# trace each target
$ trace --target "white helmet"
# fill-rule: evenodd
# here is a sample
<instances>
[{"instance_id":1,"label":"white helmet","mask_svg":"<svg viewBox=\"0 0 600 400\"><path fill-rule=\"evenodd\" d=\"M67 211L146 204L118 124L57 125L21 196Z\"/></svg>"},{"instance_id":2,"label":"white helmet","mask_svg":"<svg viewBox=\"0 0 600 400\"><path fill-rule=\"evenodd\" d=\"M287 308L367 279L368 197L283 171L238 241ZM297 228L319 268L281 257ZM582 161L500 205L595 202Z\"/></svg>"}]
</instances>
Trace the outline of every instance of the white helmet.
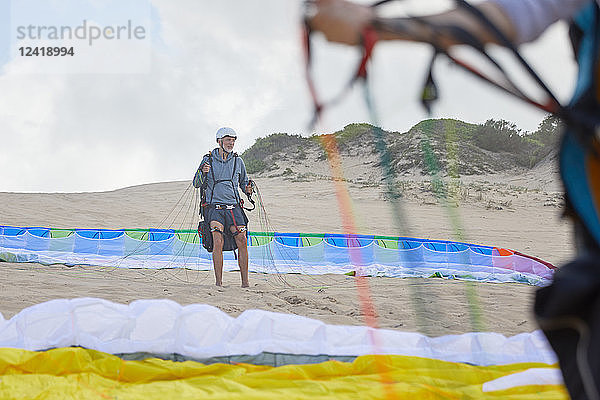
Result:
<instances>
[{"instance_id":1,"label":"white helmet","mask_svg":"<svg viewBox=\"0 0 600 400\"><path fill-rule=\"evenodd\" d=\"M227 127L223 127L219 129L218 129L216 133L216 139L218 143L218 140L223 138L227 136L235 138L237 138L237 135L234 129Z\"/></svg>"}]
</instances>

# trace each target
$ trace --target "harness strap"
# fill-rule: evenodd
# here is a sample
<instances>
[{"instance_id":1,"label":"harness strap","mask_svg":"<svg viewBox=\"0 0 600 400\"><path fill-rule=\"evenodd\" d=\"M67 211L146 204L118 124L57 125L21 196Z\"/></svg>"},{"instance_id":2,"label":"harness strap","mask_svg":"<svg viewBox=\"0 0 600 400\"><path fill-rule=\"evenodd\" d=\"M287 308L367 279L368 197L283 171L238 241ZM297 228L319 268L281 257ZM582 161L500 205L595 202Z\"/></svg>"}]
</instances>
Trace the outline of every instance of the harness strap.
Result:
<instances>
[{"instance_id":1,"label":"harness strap","mask_svg":"<svg viewBox=\"0 0 600 400\"><path fill-rule=\"evenodd\" d=\"M214 170L212 164L212 151L209 155L209 159L210 171L212 177L213 183L211 190L210 202L212 202L214 194L214 190L216 185L223 182L231 182L232 186L236 200L239 204L240 200L237 191L237 187L234 181L235 173L236 173L237 165L238 153L231 153L234 158L234 162L232 174L230 179L218 179L220 180L215 179Z\"/></svg>"},{"instance_id":2,"label":"harness strap","mask_svg":"<svg viewBox=\"0 0 600 400\"><path fill-rule=\"evenodd\" d=\"M236 205L214 205L210 204L214 196L214 190L216 185L223 182L231 182L233 191L237 203L240 207L248 211L252 211L255 207L255 203L249 194L247 194L249 200L253 207L249 208L244 207L244 201L239 195L235 181L234 183L235 174L237 169L238 155L237 153L232 153L234 160L233 171L230 179L215 179L214 170L212 167L212 152L208 154L208 163L210 166L210 172L212 177L213 183L211 188L210 201L207 200L206 191L208 184L208 179L205 179L203 183L203 189L201 201L201 209L205 209L207 207L212 207L216 209L233 209ZM254 187L254 183L251 179L249 182Z\"/></svg>"},{"instance_id":3,"label":"harness strap","mask_svg":"<svg viewBox=\"0 0 600 400\"><path fill-rule=\"evenodd\" d=\"M201 199L201 207L204 207L207 201L206 196L206 191L208 183L207 174L206 174L202 172L200 177L201 181L200 191ZM209 165L213 166L212 165L210 161L211 157L211 153L210 152L204 156L209 158Z\"/></svg>"},{"instance_id":4,"label":"harness strap","mask_svg":"<svg viewBox=\"0 0 600 400\"><path fill-rule=\"evenodd\" d=\"M230 209L230 212L232 217L233 223L236 229L236 232L232 235L235 236L241 232L242 232L238 226L235 220L235 215L234 217L233 209Z\"/></svg>"},{"instance_id":5,"label":"harness strap","mask_svg":"<svg viewBox=\"0 0 600 400\"><path fill-rule=\"evenodd\" d=\"M232 210L234 209L236 205L232 205L214 204L208 204L205 206L219 210Z\"/></svg>"},{"instance_id":6,"label":"harness strap","mask_svg":"<svg viewBox=\"0 0 600 400\"><path fill-rule=\"evenodd\" d=\"M375 45L378 40L378 35L375 29L371 25L364 28L362 33L363 57L362 57L358 70L357 70L355 79L361 78L366 80L367 76L367 62L371 59L371 55Z\"/></svg>"},{"instance_id":7,"label":"harness strap","mask_svg":"<svg viewBox=\"0 0 600 400\"><path fill-rule=\"evenodd\" d=\"M305 74L311 96L313 101L314 111L313 118L309 126L313 127L319 120L324 108L335 105L345 97L353 86L356 81L361 80L366 81L367 77L367 66L368 62L371 58L372 52L378 40L378 34L373 26L366 26L361 33L361 45L363 49L363 54L355 74L341 92L331 99L325 102L319 100L313 78L311 72L311 64L312 60L311 49L311 39L312 29L307 17L304 21L303 39L305 60Z\"/></svg>"}]
</instances>

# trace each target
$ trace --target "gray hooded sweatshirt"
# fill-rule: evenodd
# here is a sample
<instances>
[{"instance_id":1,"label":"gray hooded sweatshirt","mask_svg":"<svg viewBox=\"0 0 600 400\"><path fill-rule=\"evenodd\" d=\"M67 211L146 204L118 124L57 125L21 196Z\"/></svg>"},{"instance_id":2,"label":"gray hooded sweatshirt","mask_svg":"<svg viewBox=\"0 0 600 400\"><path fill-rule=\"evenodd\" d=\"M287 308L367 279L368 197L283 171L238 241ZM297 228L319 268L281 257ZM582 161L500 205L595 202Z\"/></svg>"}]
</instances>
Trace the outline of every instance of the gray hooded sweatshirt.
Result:
<instances>
[{"instance_id":1,"label":"gray hooded sweatshirt","mask_svg":"<svg viewBox=\"0 0 600 400\"><path fill-rule=\"evenodd\" d=\"M218 204L231 205L238 204L240 197L238 192L237 185L244 191L248 184L249 180L247 174L245 165L241 157L237 156L232 153L229 154L226 160L223 160L219 153L219 148L215 148L212 152L212 162L211 171L203 175L201 170L203 166L209 162L209 156L205 155L194 177L193 182L194 187L199 188L206 179L207 184L206 197L207 204Z\"/></svg>"}]
</instances>

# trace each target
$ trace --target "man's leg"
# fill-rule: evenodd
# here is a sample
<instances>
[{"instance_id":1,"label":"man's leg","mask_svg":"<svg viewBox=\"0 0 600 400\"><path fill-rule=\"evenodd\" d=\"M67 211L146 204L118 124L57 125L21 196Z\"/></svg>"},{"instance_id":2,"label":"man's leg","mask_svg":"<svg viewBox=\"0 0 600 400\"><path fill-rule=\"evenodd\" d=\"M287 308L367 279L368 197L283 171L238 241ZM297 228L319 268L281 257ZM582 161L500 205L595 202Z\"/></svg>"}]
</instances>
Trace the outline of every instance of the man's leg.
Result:
<instances>
[{"instance_id":1,"label":"man's leg","mask_svg":"<svg viewBox=\"0 0 600 400\"><path fill-rule=\"evenodd\" d=\"M238 249L238 263L240 270L242 283L241 284L242 287L249 287L248 266L248 254L246 232L246 226L239 226L237 231L235 226L230 226L231 232L235 234L234 236ZM239 232L236 234L234 233Z\"/></svg>"},{"instance_id":2,"label":"man's leg","mask_svg":"<svg viewBox=\"0 0 600 400\"><path fill-rule=\"evenodd\" d=\"M213 250L212 254L213 264L215 276L215 282L216 286L222 286L223 264L223 246L224 242L223 233L224 229L223 225L219 222L215 221L211 221L210 224L213 241Z\"/></svg>"}]
</instances>

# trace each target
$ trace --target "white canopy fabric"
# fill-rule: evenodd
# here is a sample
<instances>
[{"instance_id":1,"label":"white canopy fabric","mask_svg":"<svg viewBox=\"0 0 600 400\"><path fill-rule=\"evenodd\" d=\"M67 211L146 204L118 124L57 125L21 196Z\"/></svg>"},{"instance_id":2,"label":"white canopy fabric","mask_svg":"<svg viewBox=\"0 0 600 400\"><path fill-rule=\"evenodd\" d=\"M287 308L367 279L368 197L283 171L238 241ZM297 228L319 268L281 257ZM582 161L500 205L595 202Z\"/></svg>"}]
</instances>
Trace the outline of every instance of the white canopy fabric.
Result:
<instances>
[{"instance_id":1,"label":"white canopy fabric","mask_svg":"<svg viewBox=\"0 0 600 400\"><path fill-rule=\"evenodd\" d=\"M296 315L283 314L259 310L249 310L234 318L212 306L201 304L182 306L170 300L139 300L126 305L95 298L78 298L53 300L30 307L7 320L0 315L0 347L40 350L59 347L78 346L114 354L145 352L153 354L177 354L196 359L240 355L253 355L265 352L270 353L315 356L357 356L369 354L384 354L407 355L485 366L526 362L557 363L556 357L540 331L520 334L510 337L488 332L444 336L431 338L421 334L357 326L328 325L320 321Z\"/></svg>"}]
</instances>

